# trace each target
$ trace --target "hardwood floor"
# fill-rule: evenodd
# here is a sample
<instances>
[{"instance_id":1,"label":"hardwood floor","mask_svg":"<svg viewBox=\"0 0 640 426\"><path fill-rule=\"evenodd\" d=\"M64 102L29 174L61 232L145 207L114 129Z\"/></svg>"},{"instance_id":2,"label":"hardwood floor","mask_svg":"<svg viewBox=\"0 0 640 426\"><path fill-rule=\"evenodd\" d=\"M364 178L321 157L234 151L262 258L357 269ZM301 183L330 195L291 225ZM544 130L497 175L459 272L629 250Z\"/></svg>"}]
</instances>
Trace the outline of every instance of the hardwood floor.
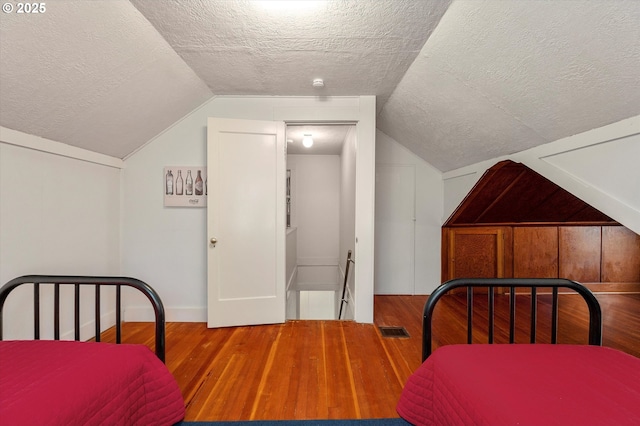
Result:
<instances>
[{"instance_id":1,"label":"hardwood floor","mask_svg":"<svg viewBox=\"0 0 640 426\"><path fill-rule=\"evenodd\" d=\"M337 419L397 417L395 406L405 380L421 363L421 318L426 296L375 296L375 325L341 321L291 321L284 324L214 329L207 329L203 323L167 323L167 365L177 379L185 400L187 420ZM640 295L598 295L604 315L604 344L640 357ZM459 314L465 307L463 296L446 296L447 303L436 310L434 347L443 344L463 342L466 338L466 319ZM561 296L559 343L582 343L581 335L586 334L585 313L577 302L577 296ZM145 323L126 323L123 332L125 342L143 342L153 347L152 326ZM410 333L410 338L383 338L376 326L402 326ZM478 340L482 340L482 302L476 312ZM496 321L498 325L504 304L497 298ZM540 323L539 341L545 341L544 323ZM518 308L525 318L517 324L527 324L526 308ZM545 309L545 301L541 300L538 307L541 319ZM105 342L113 339L113 331L104 333ZM518 332L529 337L523 326L518 325ZM518 296L527 307L526 296Z\"/></svg>"}]
</instances>

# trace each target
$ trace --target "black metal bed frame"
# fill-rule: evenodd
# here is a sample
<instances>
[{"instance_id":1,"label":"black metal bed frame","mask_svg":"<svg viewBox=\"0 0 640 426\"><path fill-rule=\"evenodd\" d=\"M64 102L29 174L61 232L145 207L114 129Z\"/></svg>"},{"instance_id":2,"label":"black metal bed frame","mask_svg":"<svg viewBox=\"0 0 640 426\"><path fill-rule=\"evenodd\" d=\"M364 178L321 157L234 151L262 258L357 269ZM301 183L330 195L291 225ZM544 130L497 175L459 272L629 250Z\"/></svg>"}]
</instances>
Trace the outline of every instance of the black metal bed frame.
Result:
<instances>
[{"instance_id":1,"label":"black metal bed frame","mask_svg":"<svg viewBox=\"0 0 640 426\"><path fill-rule=\"evenodd\" d=\"M156 291L143 281L134 278L126 277L82 276L44 275L26 275L10 280L0 290L0 342L3 338L3 312L4 304L11 291L23 284L33 284L34 318L34 340L40 340L40 285L54 285L54 340L60 340L60 285L74 286L74 337L76 341L80 341L80 286L95 287L95 341L100 342L101 327L100 318L101 308L100 304L101 286L115 287L116 291L116 343L121 343L122 334L121 319L121 290L122 286L135 288L145 295L149 300L155 312L155 353L164 364L165 360L165 316L164 307L160 298Z\"/></svg>"},{"instance_id":2,"label":"black metal bed frame","mask_svg":"<svg viewBox=\"0 0 640 426\"><path fill-rule=\"evenodd\" d=\"M487 288L488 298L488 343L493 343L494 331L494 304L496 288L507 288L509 292L509 343L514 343L515 329L516 288L530 288L531 308L530 343L536 343L537 305L537 288L551 288L552 294L551 344L557 344L558 298L558 292L560 288L572 290L582 296L589 310L589 345L602 345L602 315L600 305L592 292L581 284L567 279L505 278L473 278L469 279L456 279L448 281L439 286L428 298L423 311L423 329L422 358L423 362L432 353L432 322L433 314L436 304L441 297L452 290L465 287L467 291L467 343L471 345L473 334L473 288Z\"/></svg>"}]
</instances>

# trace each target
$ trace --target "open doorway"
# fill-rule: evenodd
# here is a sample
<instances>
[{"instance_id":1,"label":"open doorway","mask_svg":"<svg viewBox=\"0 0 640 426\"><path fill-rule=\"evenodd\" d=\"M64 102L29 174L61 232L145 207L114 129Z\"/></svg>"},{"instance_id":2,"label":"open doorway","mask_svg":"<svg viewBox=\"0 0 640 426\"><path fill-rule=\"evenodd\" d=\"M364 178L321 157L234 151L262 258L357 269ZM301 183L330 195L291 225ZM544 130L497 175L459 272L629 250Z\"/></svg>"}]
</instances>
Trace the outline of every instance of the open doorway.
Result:
<instances>
[{"instance_id":1,"label":"open doorway","mask_svg":"<svg viewBox=\"0 0 640 426\"><path fill-rule=\"evenodd\" d=\"M287 319L354 319L354 268L350 268L345 287L345 276L347 269L347 253L351 250L355 259L355 207L356 125L352 123L338 124L302 124L288 123L286 128L287 150L287 237L286 241L287 259ZM302 143L307 137L307 144Z\"/></svg>"}]
</instances>

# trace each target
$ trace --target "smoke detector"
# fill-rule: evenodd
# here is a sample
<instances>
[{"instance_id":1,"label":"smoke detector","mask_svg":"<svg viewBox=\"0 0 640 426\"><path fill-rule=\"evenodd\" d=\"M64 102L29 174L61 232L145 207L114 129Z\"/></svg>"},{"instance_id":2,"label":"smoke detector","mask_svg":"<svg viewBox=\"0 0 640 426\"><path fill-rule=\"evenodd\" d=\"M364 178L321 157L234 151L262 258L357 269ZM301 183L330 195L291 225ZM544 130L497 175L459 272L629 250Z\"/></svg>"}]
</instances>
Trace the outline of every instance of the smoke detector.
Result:
<instances>
[{"instance_id":1,"label":"smoke detector","mask_svg":"<svg viewBox=\"0 0 640 426\"><path fill-rule=\"evenodd\" d=\"M314 79L312 84L313 86L314 87L319 88L324 87L324 83L323 79L321 79L317 78L319 79Z\"/></svg>"}]
</instances>

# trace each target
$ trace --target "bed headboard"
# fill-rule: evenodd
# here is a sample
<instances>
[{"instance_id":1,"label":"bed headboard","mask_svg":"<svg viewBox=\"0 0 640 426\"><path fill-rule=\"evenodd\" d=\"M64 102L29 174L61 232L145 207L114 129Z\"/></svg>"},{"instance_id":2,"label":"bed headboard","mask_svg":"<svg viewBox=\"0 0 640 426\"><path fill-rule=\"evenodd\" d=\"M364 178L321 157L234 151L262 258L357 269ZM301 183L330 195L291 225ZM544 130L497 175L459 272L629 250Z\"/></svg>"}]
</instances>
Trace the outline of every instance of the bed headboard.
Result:
<instances>
[{"instance_id":1,"label":"bed headboard","mask_svg":"<svg viewBox=\"0 0 640 426\"><path fill-rule=\"evenodd\" d=\"M531 310L530 343L535 343L536 339L537 309L537 302L538 288L550 289L552 294L551 321L551 343L557 343L558 295L559 289L567 289L575 291L584 299L589 311L589 345L602 345L602 315L600 305L592 292L578 282L565 279L509 278L471 278L469 279L456 279L448 281L439 286L428 298L423 310L423 330L422 357L423 361L432 353L432 324L434 309L438 300L447 293L455 289L466 288L467 302L467 343L472 343L473 335L473 306L474 288L487 288L488 306L488 343L493 343L494 329L494 305L496 288L503 288L509 292L509 343L514 343L515 329L515 319L516 293L519 288L530 288L531 304Z\"/></svg>"},{"instance_id":2,"label":"bed headboard","mask_svg":"<svg viewBox=\"0 0 640 426\"><path fill-rule=\"evenodd\" d=\"M121 325L121 290L123 286L134 288L144 294L150 302L155 312L155 344L156 354L161 361L165 362L165 314L162 302L156 291L143 281L134 278L126 277L80 276L44 275L26 275L14 279L6 283L0 290L0 341L3 337L3 310L5 301L12 290L24 284L33 284L34 322L34 340L40 340L40 288L45 285L53 286L54 292L54 340L60 340L60 286L74 286L74 334L75 340L80 340L80 286L95 288L95 340L100 343L101 323L100 325L101 307L100 297L102 287L115 287L116 295L115 305L116 327L116 343L121 343L122 330Z\"/></svg>"}]
</instances>

